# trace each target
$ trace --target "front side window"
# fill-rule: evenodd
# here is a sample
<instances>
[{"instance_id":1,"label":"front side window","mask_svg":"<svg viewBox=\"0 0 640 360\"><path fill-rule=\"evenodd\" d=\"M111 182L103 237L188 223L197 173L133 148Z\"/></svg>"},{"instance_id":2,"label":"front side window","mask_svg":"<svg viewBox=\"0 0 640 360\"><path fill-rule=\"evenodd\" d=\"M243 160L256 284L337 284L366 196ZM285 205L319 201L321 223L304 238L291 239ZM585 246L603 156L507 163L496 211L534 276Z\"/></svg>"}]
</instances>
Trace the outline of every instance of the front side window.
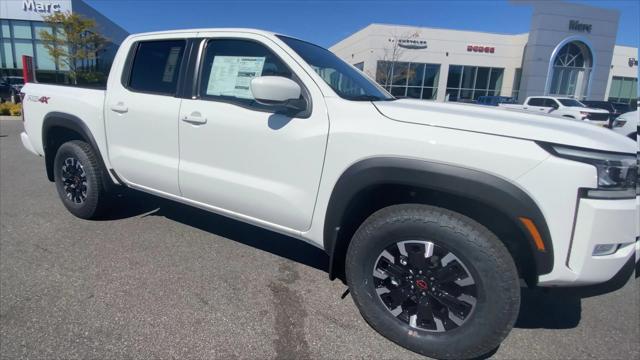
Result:
<instances>
[{"instance_id":1,"label":"front side window","mask_svg":"<svg viewBox=\"0 0 640 360\"><path fill-rule=\"evenodd\" d=\"M532 98L528 101L528 105L533 106L543 106L544 102L544 99L542 98Z\"/></svg>"},{"instance_id":2,"label":"front side window","mask_svg":"<svg viewBox=\"0 0 640 360\"><path fill-rule=\"evenodd\" d=\"M326 83L341 97L348 100L361 101L394 100L393 98L383 91L379 86L343 61L331 52L323 48L307 42L283 36L277 36L284 42L315 70ZM402 81L401 77L395 77L391 82ZM406 72L404 79L406 84Z\"/></svg>"},{"instance_id":3,"label":"front side window","mask_svg":"<svg viewBox=\"0 0 640 360\"><path fill-rule=\"evenodd\" d=\"M290 69L284 64L282 60L262 44L248 40L224 39L215 39L207 42L199 83L199 94L202 99L221 100L238 103L246 106L261 107L255 100L251 92L250 83L253 78L263 76L278 76L293 79L293 75Z\"/></svg>"},{"instance_id":4,"label":"front side window","mask_svg":"<svg viewBox=\"0 0 640 360\"><path fill-rule=\"evenodd\" d=\"M562 105L570 107L585 107L585 105L578 101L573 99L558 99L558 100Z\"/></svg>"},{"instance_id":5,"label":"front side window","mask_svg":"<svg viewBox=\"0 0 640 360\"><path fill-rule=\"evenodd\" d=\"M178 81L178 74L184 52L185 44L185 40L164 40L162 41L145 41L138 44L133 61L128 88L135 91L167 95L175 95Z\"/></svg>"},{"instance_id":6,"label":"front side window","mask_svg":"<svg viewBox=\"0 0 640 360\"><path fill-rule=\"evenodd\" d=\"M546 107L557 108L559 107L558 103L554 100L552 99L547 98L543 99L543 104L542 106Z\"/></svg>"}]
</instances>

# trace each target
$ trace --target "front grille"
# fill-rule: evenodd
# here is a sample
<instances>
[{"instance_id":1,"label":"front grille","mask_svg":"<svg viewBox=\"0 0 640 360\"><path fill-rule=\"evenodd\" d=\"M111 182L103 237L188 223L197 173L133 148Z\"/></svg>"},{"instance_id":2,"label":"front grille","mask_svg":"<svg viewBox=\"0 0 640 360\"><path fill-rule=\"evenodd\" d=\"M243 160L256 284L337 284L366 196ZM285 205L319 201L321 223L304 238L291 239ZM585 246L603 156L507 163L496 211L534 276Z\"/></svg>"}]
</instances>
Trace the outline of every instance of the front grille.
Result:
<instances>
[{"instance_id":1,"label":"front grille","mask_svg":"<svg viewBox=\"0 0 640 360\"><path fill-rule=\"evenodd\" d=\"M597 121L604 121L608 120L609 116L609 114L603 113L589 113L587 117L587 119Z\"/></svg>"}]
</instances>

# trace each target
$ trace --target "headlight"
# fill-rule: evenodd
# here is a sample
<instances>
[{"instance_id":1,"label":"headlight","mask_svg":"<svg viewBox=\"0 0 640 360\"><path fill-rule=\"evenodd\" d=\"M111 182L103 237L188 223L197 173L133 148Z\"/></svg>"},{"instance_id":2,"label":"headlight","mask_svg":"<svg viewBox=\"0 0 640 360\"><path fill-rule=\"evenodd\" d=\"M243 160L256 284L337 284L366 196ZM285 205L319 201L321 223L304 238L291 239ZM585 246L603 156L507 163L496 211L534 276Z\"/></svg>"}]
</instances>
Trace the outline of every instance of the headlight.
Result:
<instances>
[{"instance_id":1,"label":"headlight","mask_svg":"<svg viewBox=\"0 0 640 360\"><path fill-rule=\"evenodd\" d=\"M626 121L622 120L615 120L613 124L613 127L621 127L625 125L626 123Z\"/></svg>"},{"instance_id":2,"label":"headlight","mask_svg":"<svg viewBox=\"0 0 640 360\"><path fill-rule=\"evenodd\" d=\"M638 163L637 156L630 154L607 152L579 148L545 143L539 143L543 148L552 154L559 157L590 164L596 168L598 179L598 185L597 189L587 189L587 196L591 198L602 198L611 199L634 198L638 192L637 186L638 172Z\"/></svg>"}]
</instances>

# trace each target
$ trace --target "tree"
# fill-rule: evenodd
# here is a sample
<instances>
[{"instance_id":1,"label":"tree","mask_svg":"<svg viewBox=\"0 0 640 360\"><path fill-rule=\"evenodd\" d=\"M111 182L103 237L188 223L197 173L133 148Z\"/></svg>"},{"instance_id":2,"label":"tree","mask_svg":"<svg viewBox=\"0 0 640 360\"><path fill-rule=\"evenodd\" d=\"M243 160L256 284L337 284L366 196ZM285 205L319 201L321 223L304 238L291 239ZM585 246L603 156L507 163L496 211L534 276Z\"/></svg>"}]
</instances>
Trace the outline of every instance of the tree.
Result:
<instances>
[{"instance_id":1,"label":"tree","mask_svg":"<svg viewBox=\"0 0 640 360\"><path fill-rule=\"evenodd\" d=\"M397 74L397 64L403 56L404 58L405 48L401 45L403 40L416 38L420 35L416 32L407 32L400 34L394 32L388 35L389 46L384 48L384 54L380 62L380 66L377 65L375 79L381 85L387 88L392 85L393 81L392 77L403 76L410 77L415 76L415 69L408 70L404 69L402 74Z\"/></svg>"},{"instance_id":2,"label":"tree","mask_svg":"<svg viewBox=\"0 0 640 360\"><path fill-rule=\"evenodd\" d=\"M389 44L390 42L390 47L385 47L383 56L381 60L382 62L382 66L377 66L376 73L376 79L383 87L387 87L391 85L392 81L392 73L393 69L400 58L404 52L402 48L400 47L399 42L400 37L396 34L391 34L388 38Z\"/></svg>"},{"instance_id":3,"label":"tree","mask_svg":"<svg viewBox=\"0 0 640 360\"><path fill-rule=\"evenodd\" d=\"M79 81L94 82L105 76L96 70L94 66L89 66L85 63L95 63L98 53L104 49L107 43L107 39L96 31L96 21L70 12L57 12L44 17L45 22L57 31L51 32L42 29L39 34L47 51L58 67L65 65L68 69L69 77L75 85Z\"/></svg>"}]
</instances>

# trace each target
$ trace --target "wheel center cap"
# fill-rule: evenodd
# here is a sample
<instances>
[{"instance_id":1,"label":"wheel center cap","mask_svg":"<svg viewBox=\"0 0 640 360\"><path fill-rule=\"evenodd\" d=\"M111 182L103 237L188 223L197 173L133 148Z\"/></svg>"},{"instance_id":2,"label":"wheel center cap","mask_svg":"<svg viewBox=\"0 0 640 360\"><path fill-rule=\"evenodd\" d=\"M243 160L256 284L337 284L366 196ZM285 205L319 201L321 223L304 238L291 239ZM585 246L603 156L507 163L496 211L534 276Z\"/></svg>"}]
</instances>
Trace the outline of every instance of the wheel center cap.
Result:
<instances>
[{"instance_id":1,"label":"wheel center cap","mask_svg":"<svg viewBox=\"0 0 640 360\"><path fill-rule=\"evenodd\" d=\"M424 290L428 288L428 285L426 281L421 279L417 280L416 279L416 284L420 289Z\"/></svg>"}]
</instances>

